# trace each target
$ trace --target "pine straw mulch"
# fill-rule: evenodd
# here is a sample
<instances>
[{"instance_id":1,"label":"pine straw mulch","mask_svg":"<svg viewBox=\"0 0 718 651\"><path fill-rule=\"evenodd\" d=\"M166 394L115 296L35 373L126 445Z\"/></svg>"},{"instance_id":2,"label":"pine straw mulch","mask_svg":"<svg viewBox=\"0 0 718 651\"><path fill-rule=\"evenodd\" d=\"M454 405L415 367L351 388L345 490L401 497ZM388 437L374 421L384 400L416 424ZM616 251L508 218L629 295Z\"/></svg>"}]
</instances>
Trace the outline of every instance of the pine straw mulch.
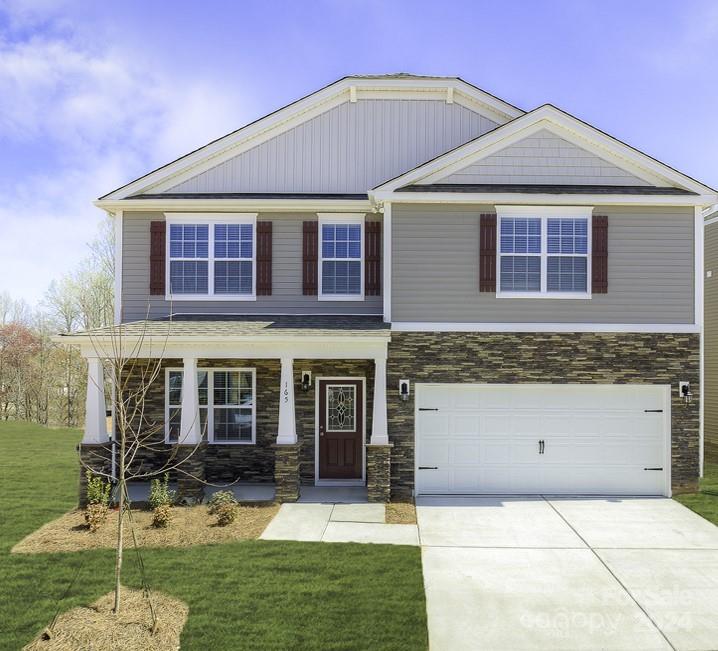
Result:
<instances>
[{"instance_id":1,"label":"pine straw mulch","mask_svg":"<svg viewBox=\"0 0 718 651\"><path fill-rule=\"evenodd\" d=\"M235 522L225 526L215 525L216 519L208 513L206 505L172 508L173 519L167 528L156 528L151 526L152 512L143 510L132 510L132 516L139 545L143 547L190 546L194 545L220 543L258 538L278 511L280 505L238 506ZM111 511L107 521L94 533L89 532L85 524L83 510L74 510L46 524L16 544L11 551L15 553L45 553L70 552L102 548L113 548L116 544L117 511ZM125 546L130 548L133 544L127 516L125 519Z\"/></svg>"},{"instance_id":2,"label":"pine straw mulch","mask_svg":"<svg viewBox=\"0 0 718 651\"><path fill-rule=\"evenodd\" d=\"M385 505L385 522L388 524L417 524L415 505L411 502L392 502Z\"/></svg>"},{"instance_id":3,"label":"pine straw mulch","mask_svg":"<svg viewBox=\"0 0 718 651\"><path fill-rule=\"evenodd\" d=\"M166 651L179 649L181 632L186 622L189 609L185 603L158 592L152 592L152 601L157 617L157 630L152 634L152 622L148 603L142 591L122 588L120 613L116 616L112 611L114 600L114 592L105 595L88 607L75 608L58 616L51 631L45 630L24 647L22 651L75 651L79 650L114 651Z\"/></svg>"}]
</instances>

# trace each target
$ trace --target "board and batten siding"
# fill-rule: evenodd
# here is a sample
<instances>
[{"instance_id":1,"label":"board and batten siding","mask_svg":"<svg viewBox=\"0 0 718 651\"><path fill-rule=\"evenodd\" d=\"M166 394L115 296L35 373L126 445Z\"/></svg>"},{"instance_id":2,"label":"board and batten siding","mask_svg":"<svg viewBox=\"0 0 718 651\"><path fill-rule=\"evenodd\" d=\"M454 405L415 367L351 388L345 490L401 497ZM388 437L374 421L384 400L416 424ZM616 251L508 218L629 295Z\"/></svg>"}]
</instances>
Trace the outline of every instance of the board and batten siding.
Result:
<instances>
[{"instance_id":1,"label":"board and batten siding","mask_svg":"<svg viewBox=\"0 0 718 651\"><path fill-rule=\"evenodd\" d=\"M493 206L458 206L394 205L392 215L392 322L539 323L692 323L694 318L694 208L609 206L594 209L595 214L608 215L608 293L581 300L532 298L521 299L497 298L493 293L479 293L479 215L495 212Z\"/></svg>"},{"instance_id":2,"label":"board and batten siding","mask_svg":"<svg viewBox=\"0 0 718 651\"><path fill-rule=\"evenodd\" d=\"M449 104L442 100L407 100L361 99L355 103L345 102L212 168L169 189L167 193L292 193L365 193L371 188L497 127L495 122L457 103Z\"/></svg>"},{"instance_id":3,"label":"board and batten siding","mask_svg":"<svg viewBox=\"0 0 718 651\"><path fill-rule=\"evenodd\" d=\"M704 378L705 387L704 408L704 425L705 459L709 462L718 463L718 221L705 227L704 237L705 267L706 277L704 283L704 345L705 355Z\"/></svg>"},{"instance_id":4,"label":"board and batten siding","mask_svg":"<svg viewBox=\"0 0 718 651\"><path fill-rule=\"evenodd\" d=\"M368 296L362 301L319 301L317 296L304 296L302 289L302 221L318 219L315 213L277 214L259 213L257 220L273 222L272 296L260 296L254 301L209 300L193 301L176 300L171 304L162 296L150 296L149 289L150 250L150 221L164 220L164 214L156 212L125 212L123 216L122 303L122 320L126 322L140 319L165 317L171 313L196 314L382 314L382 296ZM381 219L376 215L367 215L367 221Z\"/></svg>"},{"instance_id":5,"label":"board and batten siding","mask_svg":"<svg viewBox=\"0 0 718 651\"><path fill-rule=\"evenodd\" d=\"M467 166L438 181L443 184L569 184L647 186L647 182L543 128L536 133Z\"/></svg>"}]
</instances>

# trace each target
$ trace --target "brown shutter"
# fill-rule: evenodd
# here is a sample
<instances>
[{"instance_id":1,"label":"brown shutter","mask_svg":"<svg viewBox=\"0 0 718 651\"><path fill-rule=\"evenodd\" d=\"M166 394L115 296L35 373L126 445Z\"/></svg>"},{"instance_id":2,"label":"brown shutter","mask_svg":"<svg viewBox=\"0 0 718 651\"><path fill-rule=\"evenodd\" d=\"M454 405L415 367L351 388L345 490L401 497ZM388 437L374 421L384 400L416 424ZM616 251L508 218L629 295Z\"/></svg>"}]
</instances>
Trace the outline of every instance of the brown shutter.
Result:
<instances>
[{"instance_id":1,"label":"brown shutter","mask_svg":"<svg viewBox=\"0 0 718 651\"><path fill-rule=\"evenodd\" d=\"M256 292L258 296L268 296L272 294L272 221L262 221L257 223L257 254L256 267L257 271Z\"/></svg>"},{"instance_id":2,"label":"brown shutter","mask_svg":"<svg viewBox=\"0 0 718 651\"><path fill-rule=\"evenodd\" d=\"M381 222L375 221L365 222L365 295L372 296L376 296L380 295L381 287Z\"/></svg>"},{"instance_id":3,"label":"brown shutter","mask_svg":"<svg viewBox=\"0 0 718 651\"><path fill-rule=\"evenodd\" d=\"M165 274L166 252L166 221L152 221L150 225L150 295L165 295Z\"/></svg>"},{"instance_id":4,"label":"brown shutter","mask_svg":"<svg viewBox=\"0 0 718 651\"><path fill-rule=\"evenodd\" d=\"M303 224L303 295L317 295L318 275L318 225L317 221L305 221Z\"/></svg>"},{"instance_id":5,"label":"brown shutter","mask_svg":"<svg viewBox=\"0 0 718 651\"><path fill-rule=\"evenodd\" d=\"M481 214L480 219L479 284L479 292L496 292L496 269L497 219L495 214Z\"/></svg>"},{"instance_id":6,"label":"brown shutter","mask_svg":"<svg viewBox=\"0 0 718 651\"><path fill-rule=\"evenodd\" d=\"M605 294L608 289L608 216L593 216L592 221L592 293Z\"/></svg>"}]
</instances>

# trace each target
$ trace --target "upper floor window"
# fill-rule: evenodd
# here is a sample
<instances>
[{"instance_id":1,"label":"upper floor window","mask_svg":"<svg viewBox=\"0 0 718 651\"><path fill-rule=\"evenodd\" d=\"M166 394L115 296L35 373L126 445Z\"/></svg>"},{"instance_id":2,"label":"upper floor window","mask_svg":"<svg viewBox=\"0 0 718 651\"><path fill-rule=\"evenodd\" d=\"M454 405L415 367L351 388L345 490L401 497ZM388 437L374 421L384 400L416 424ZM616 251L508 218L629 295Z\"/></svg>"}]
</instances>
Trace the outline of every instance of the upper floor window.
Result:
<instances>
[{"instance_id":1,"label":"upper floor window","mask_svg":"<svg viewBox=\"0 0 718 651\"><path fill-rule=\"evenodd\" d=\"M498 296L515 297L590 298L590 208L497 207L499 226L498 258L497 262Z\"/></svg>"},{"instance_id":2,"label":"upper floor window","mask_svg":"<svg viewBox=\"0 0 718 651\"><path fill-rule=\"evenodd\" d=\"M324 214L319 216L320 260L319 268L320 300L362 300L364 296L364 258L363 254L364 222L364 215L336 215Z\"/></svg>"},{"instance_id":3,"label":"upper floor window","mask_svg":"<svg viewBox=\"0 0 718 651\"><path fill-rule=\"evenodd\" d=\"M168 214L168 272L169 284L168 299L221 299L243 300L255 298L256 256L255 238L256 214L220 214L208 215L190 214Z\"/></svg>"}]
</instances>

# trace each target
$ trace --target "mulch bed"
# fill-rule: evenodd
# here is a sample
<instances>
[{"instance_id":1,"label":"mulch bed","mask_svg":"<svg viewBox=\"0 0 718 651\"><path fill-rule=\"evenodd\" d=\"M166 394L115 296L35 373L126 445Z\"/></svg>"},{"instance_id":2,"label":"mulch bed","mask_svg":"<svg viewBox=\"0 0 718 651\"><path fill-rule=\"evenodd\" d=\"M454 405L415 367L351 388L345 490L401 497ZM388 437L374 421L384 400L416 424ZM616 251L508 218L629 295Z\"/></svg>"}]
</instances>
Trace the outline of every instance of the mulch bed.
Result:
<instances>
[{"instance_id":1,"label":"mulch bed","mask_svg":"<svg viewBox=\"0 0 718 651\"><path fill-rule=\"evenodd\" d=\"M385 509L385 522L388 524L417 524L415 505L411 502L393 502L391 503L387 503Z\"/></svg>"},{"instance_id":2,"label":"mulch bed","mask_svg":"<svg viewBox=\"0 0 718 651\"><path fill-rule=\"evenodd\" d=\"M132 516L139 545L144 547L189 546L203 544L221 543L258 538L278 511L279 505L238 506L236 521L226 526L216 526L216 519L208 513L206 506L176 507L172 509L173 519L167 528L156 528L151 525L152 513L144 510L132 510ZM117 511L111 511L107 520L98 531L90 533L85 524L83 510L74 510L46 524L16 544L12 549L12 553L41 553L70 552L102 548L114 548L116 544ZM127 517L125 517L125 547L133 546Z\"/></svg>"},{"instance_id":3,"label":"mulch bed","mask_svg":"<svg viewBox=\"0 0 718 651\"><path fill-rule=\"evenodd\" d=\"M103 651L166 651L179 649L181 632L186 622L189 609L185 603L158 592L153 592L151 596L157 617L157 629L152 633L152 621L148 602L142 591L122 588L120 611L116 616L112 611L115 593L106 594L88 607L75 608L60 615L52 626L39 634L34 640L24 647L22 651L76 651L80 649Z\"/></svg>"}]
</instances>

